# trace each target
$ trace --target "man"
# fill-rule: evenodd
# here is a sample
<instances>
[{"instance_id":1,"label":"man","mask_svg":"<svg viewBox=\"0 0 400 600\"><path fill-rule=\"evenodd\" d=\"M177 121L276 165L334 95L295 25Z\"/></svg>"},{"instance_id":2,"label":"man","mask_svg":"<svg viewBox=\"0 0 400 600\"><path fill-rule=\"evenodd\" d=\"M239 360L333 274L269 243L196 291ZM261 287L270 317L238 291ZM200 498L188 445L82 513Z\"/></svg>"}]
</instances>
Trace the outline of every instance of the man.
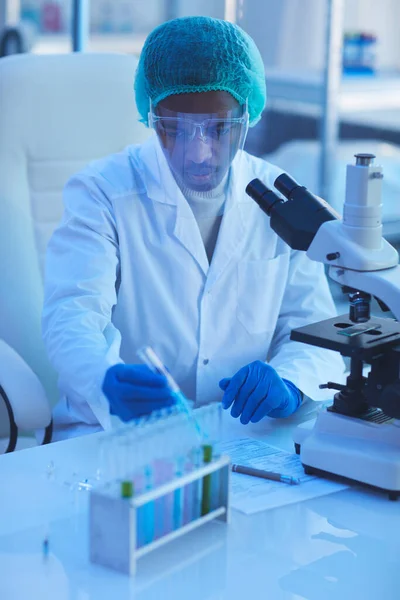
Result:
<instances>
[{"instance_id":1,"label":"man","mask_svg":"<svg viewBox=\"0 0 400 600\"><path fill-rule=\"evenodd\" d=\"M322 266L309 260L304 253L291 251L270 228L268 218L245 193L246 185L257 176L270 188L281 170L242 151L248 127L258 123L266 100L263 62L254 43L237 25L205 17L189 17L164 23L149 35L142 52L135 80L136 102L143 122L155 129L151 140L96 162L68 182L64 193L65 213L48 247L43 330L49 356L59 375L59 385L62 397L54 413L55 439L110 427L110 412L126 421L173 403L164 377L154 374L136 358L139 347L150 343L170 370L185 394L197 404L219 401L244 423L256 422L265 417L286 417L298 409L304 394L316 399L323 398L317 384L342 376L343 366L337 354L290 341L290 329L334 315L334 307Z\"/></svg>"}]
</instances>

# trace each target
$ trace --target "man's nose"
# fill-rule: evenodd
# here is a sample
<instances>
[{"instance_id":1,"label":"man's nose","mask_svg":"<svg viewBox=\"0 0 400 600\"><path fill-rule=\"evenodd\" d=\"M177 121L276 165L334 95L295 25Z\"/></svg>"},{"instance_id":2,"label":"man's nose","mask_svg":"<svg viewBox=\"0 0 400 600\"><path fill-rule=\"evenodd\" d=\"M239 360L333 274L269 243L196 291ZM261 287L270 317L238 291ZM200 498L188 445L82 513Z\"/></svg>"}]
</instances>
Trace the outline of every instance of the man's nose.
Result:
<instances>
[{"instance_id":1,"label":"man's nose","mask_svg":"<svg viewBox=\"0 0 400 600\"><path fill-rule=\"evenodd\" d=\"M189 143L187 150L187 158L195 163L200 164L208 160L212 157L212 150L210 145L204 138L197 134L194 139Z\"/></svg>"}]
</instances>

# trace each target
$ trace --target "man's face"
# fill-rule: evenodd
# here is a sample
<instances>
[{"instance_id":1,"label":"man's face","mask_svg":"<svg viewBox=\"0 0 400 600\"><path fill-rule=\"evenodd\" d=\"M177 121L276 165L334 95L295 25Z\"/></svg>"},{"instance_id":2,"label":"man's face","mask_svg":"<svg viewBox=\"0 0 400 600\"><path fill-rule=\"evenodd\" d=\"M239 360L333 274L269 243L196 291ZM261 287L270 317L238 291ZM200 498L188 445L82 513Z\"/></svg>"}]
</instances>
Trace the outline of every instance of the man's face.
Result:
<instances>
[{"instance_id":1,"label":"man's face","mask_svg":"<svg viewBox=\"0 0 400 600\"><path fill-rule=\"evenodd\" d=\"M160 102L154 111L154 126L168 162L177 182L195 191L206 192L215 188L224 178L239 148L243 142L247 127L245 110L229 93L222 91L183 94L171 96Z\"/></svg>"}]
</instances>

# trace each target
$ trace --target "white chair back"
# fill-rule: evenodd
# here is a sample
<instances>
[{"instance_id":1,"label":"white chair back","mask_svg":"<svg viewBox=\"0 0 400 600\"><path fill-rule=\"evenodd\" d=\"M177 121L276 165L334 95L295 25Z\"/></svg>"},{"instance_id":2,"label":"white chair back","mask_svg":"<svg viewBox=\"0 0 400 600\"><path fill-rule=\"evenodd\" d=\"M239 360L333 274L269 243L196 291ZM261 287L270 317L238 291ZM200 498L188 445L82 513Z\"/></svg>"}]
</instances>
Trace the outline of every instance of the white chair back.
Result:
<instances>
[{"instance_id":1,"label":"white chair back","mask_svg":"<svg viewBox=\"0 0 400 600\"><path fill-rule=\"evenodd\" d=\"M49 239L62 214L62 188L69 177L92 160L120 150L129 144L143 142L150 133L139 121L134 99L133 84L137 60L134 56L114 54L74 54L61 55L18 55L0 59L0 338L16 350L38 376L52 405L57 401L56 377L47 359L41 337L41 316L43 297L43 278L46 247Z\"/></svg>"}]
</instances>

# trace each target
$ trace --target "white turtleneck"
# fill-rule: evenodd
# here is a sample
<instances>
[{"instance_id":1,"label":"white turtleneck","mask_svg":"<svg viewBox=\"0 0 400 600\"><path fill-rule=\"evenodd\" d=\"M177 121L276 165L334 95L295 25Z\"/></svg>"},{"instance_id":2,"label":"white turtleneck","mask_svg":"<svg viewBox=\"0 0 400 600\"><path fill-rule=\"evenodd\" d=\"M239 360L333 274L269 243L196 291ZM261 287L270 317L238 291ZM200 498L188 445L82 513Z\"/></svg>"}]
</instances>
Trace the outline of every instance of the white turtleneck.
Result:
<instances>
[{"instance_id":1,"label":"white turtleneck","mask_svg":"<svg viewBox=\"0 0 400 600\"><path fill-rule=\"evenodd\" d=\"M215 188L207 192L199 192L191 190L185 186L181 186L181 190L191 208L198 225L205 248L209 263L211 263L224 211L229 174L227 174L219 185Z\"/></svg>"}]
</instances>

